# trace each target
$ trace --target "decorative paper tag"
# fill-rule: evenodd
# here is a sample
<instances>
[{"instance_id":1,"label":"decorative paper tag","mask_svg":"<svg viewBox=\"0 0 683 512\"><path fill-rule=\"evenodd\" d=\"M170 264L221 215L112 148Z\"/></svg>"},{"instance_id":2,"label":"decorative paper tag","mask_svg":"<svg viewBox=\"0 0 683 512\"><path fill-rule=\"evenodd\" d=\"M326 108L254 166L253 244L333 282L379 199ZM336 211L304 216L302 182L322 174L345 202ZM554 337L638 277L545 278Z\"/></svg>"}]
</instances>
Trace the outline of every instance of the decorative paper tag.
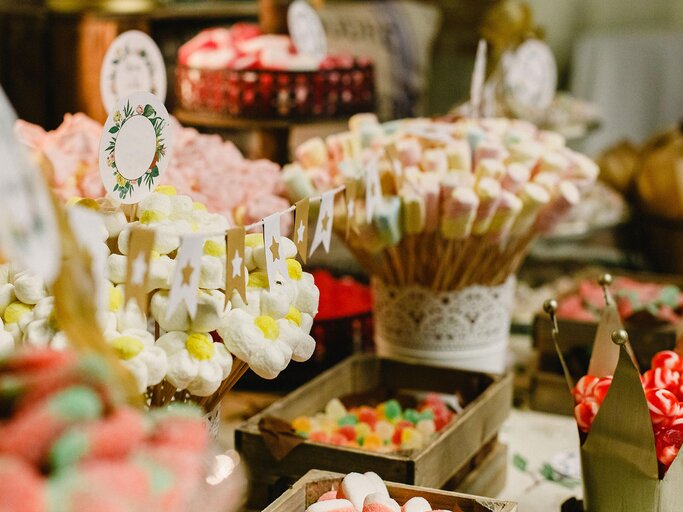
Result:
<instances>
[{"instance_id":1,"label":"decorative paper tag","mask_svg":"<svg viewBox=\"0 0 683 512\"><path fill-rule=\"evenodd\" d=\"M105 188L110 195L125 204L136 203L151 193L160 180L169 162L172 142L172 133L167 110L161 101L152 94L141 92L130 95L117 104L104 125L99 153L99 169Z\"/></svg>"},{"instance_id":2,"label":"decorative paper tag","mask_svg":"<svg viewBox=\"0 0 683 512\"><path fill-rule=\"evenodd\" d=\"M369 225L372 221L375 210L381 205L382 197L381 185L379 175L378 162L376 156L367 163L365 177L366 181L365 185L366 189L365 197L366 201L366 221Z\"/></svg>"},{"instance_id":3,"label":"decorative paper tag","mask_svg":"<svg viewBox=\"0 0 683 512\"><path fill-rule=\"evenodd\" d=\"M308 254L308 222L310 202L308 198L304 198L296 203L294 230L294 238L298 253L304 263L306 263Z\"/></svg>"},{"instance_id":4,"label":"decorative paper tag","mask_svg":"<svg viewBox=\"0 0 683 512\"><path fill-rule=\"evenodd\" d=\"M310 249L309 256L312 256L317 248L318 248L322 242L325 252L329 252L333 224L334 208L335 190L322 193L320 207L312 244Z\"/></svg>"},{"instance_id":5,"label":"decorative paper tag","mask_svg":"<svg viewBox=\"0 0 683 512\"><path fill-rule=\"evenodd\" d=\"M141 311L146 311L147 307L147 280L151 255L154 244L155 234L154 230L143 228L133 228L130 239L125 287L126 305L132 298L136 301Z\"/></svg>"},{"instance_id":6,"label":"decorative paper tag","mask_svg":"<svg viewBox=\"0 0 683 512\"><path fill-rule=\"evenodd\" d=\"M530 111L543 111L549 107L555 96L557 84L557 67L554 55L546 43L536 39L530 39L519 46L515 52L507 55L504 61L504 89L506 97L513 110Z\"/></svg>"},{"instance_id":7,"label":"decorative paper tag","mask_svg":"<svg viewBox=\"0 0 683 512\"><path fill-rule=\"evenodd\" d=\"M99 235L104 227L102 216L97 212L81 206L75 206L68 209L69 222L72 230L81 248L89 254L91 261L91 272L95 287L97 312L106 311L108 296L108 289L106 281L106 272L107 258L109 254L108 248Z\"/></svg>"},{"instance_id":8,"label":"decorative paper tag","mask_svg":"<svg viewBox=\"0 0 683 512\"><path fill-rule=\"evenodd\" d=\"M181 302L184 302L190 317L194 319L197 308L197 299L199 280L201 268L201 258L203 251L205 236L201 234L184 235L175 260L175 267L170 289L167 314L167 318L170 318L176 311Z\"/></svg>"},{"instance_id":9,"label":"decorative paper tag","mask_svg":"<svg viewBox=\"0 0 683 512\"><path fill-rule=\"evenodd\" d=\"M226 306L233 294L233 290L237 290L244 303L247 303L245 267L244 263L245 247L245 231L244 227L237 227L229 230L227 235L226 256L226 292L225 294Z\"/></svg>"},{"instance_id":10,"label":"decorative paper tag","mask_svg":"<svg viewBox=\"0 0 683 512\"><path fill-rule=\"evenodd\" d=\"M40 274L49 283L53 282L58 272L61 260L61 248L55 212L55 207L44 179L37 167L32 163L23 145L16 138L14 132L15 114L1 87L0 90L0 213L2 220L0 224L0 248L6 256L32 272Z\"/></svg>"},{"instance_id":11,"label":"decorative paper tag","mask_svg":"<svg viewBox=\"0 0 683 512\"><path fill-rule=\"evenodd\" d=\"M352 226L355 230L357 227L357 210L356 206L357 188L357 183L355 179L349 179L345 186L345 198L347 218L345 234L347 240Z\"/></svg>"},{"instance_id":12,"label":"decorative paper tag","mask_svg":"<svg viewBox=\"0 0 683 512\"><path fill-rule=\"evenodd\" d=\"M472 75L470 97L471 116L476 118L480 116L481 112L481 106L483 90L486 74L487 45L485 40L481 39L478 44L473 73Z\"/></svg>"},{"instance_id":13,"label":"decorative paper tag","mask_svg":"<svg viewBox=\"0 0 683 512\"><path fill-rule=\"evenodd\" d=\"M276 213L263 219L264 247L265 251L266 269L270 289L274 289L278 279L278 274L283 279L289 279L287 264L282 252L280 226L280 213Z\"/></svg>"},{"instance_id":14,"label":"decorative paper tag","mask_svg":"<svg viewBox=\"0 0 683 512\"><path fill-rule=\"evenodd\" d=\"M289 33L296 48L299 53L312 57L321 62L327 54L327 44L326 35L320 17L307 1L303 0L296 0L289 5L287 16L287 21Z\"/></svg>"},{"instance_id":15,"label":"decorative paper tag","mask_svg":"<svg viewBox=\"0 0 683 512\"><path fill-rule=\"evenodd\" d=\"M111 43L104 57L100 73L100 93L105 110L108 114L120 100L136 92L148 92L160 98L161 102L165 102L167 86L166 70L162 54L154 41L145 33L135 30L131 30L121 34Z\"/></svg>"}]
</instances>

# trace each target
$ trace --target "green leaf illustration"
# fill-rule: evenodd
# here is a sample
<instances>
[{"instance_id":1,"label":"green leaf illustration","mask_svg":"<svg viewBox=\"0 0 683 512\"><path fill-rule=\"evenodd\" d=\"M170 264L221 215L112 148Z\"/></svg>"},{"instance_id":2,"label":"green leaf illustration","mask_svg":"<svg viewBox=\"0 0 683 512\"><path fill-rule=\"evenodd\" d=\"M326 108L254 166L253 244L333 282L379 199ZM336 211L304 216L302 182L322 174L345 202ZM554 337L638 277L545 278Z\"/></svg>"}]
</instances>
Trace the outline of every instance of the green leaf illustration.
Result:
<instances>
[{"instance_id":1,"label":"green leaf illustration","mask_svg":"<svg viewBox=\"0 0 683 512\"><path fill-rule=\"evenodd\" d=\"M146 104L144 108L143 114L144 116L149 118L156 115L156 111L150 104Z\"/></svg>"},{"instance_id":2,"label":"green leaf illustration","mask_svg":"<svg viewBox=\"0 0 683 512\"><path fill-rule=\"evenodd\" d=\"M528 466L528 461L523 457L519 454L514 454L512 460L513 466L522 471L526 471Z\"/></svg>"},{"instance_id":3,"label":"green leaf illustration","mask_svg":"<svg viewBox=\"0 0 683 512\"><path fill-rule=\"evenodd\" d=\"M118 132L119 130L119 126L115 125L109 129L109 133L111 133L113 134Z\"/></svg>"}]
</instances>

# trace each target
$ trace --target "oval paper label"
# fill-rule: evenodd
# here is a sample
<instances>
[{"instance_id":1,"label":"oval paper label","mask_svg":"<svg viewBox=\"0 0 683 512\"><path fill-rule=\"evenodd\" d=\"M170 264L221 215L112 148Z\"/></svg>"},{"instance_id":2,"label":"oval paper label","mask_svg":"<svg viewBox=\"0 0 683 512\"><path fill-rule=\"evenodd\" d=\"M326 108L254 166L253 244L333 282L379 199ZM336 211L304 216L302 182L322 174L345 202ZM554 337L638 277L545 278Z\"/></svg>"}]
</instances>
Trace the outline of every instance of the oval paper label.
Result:
<instances>
[{"instance_id":1,"label":"oval paper label","mask_svg":"<svg viewBox=\"0 0 683 512\"><path fill-rule=\"evenodd\" d=\"M319 16L306 0L296 0L288 7L287 20L289 33L294 45L299 53L312 57L321 62L327 54L327 43L326 34Z\"/></svg>"},{"instance_id":2,"label":"oval paper label","mask_svg":"<svg viewBox=\"0 0 683 512\"><path fill-rule=\"evenodd\" d=\"M163 103L153 94L145 92L137 92L119 102L109 116L103 128L99 156L99 167L104 186L109 195L125 204L130 204L138 202L153 191L158 184L169 162L172 137L169 115Z\"/></svg>"},{"instance_id":3,"label":"oval paper label","mask_svg":"<svg viewBox=\"0 0 683 512\"><path fill-rule=\"evenodd\" d=\"M517 50L506 58L504 78L505 92L513 110L517 110L537 112L547 109L551 104L555 96L557 83L557 68L554 56L548 45L538 39L531 39L519 46Z\"/></svg>"},{"instance_id":4,"label":"oval paper label","mask_svg":"<svg viewBox=\"0 0 683 512\"><path fill-rule=\"evenodd\" d=\"M167 88L166 69L162 55L156 43L145 33L135 30L131 30L121 34L110 45L103 60L100 76L100 93L105 110L109 113L117 102L135 92L150 92L165 101Z\"/></svg>"}]
</instances>

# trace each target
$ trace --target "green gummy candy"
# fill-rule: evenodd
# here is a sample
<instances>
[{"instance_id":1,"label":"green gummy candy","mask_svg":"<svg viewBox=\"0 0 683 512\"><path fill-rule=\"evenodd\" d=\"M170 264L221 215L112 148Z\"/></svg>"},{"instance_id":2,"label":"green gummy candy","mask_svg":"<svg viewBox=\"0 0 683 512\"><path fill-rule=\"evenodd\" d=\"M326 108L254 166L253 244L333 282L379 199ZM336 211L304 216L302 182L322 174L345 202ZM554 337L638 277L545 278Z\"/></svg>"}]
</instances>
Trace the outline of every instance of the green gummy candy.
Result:
<instances>
[{"instance_id":1,"label":"green gummy candy","mask_svg":"<svg viewBox=\"0 0 683 512\"><path fill-rule=\"evenodd\" d=\"M358 423L358 419L355 415L351 414L347 414L338 420L338 426L356 425Z\"/></svg>"},{"instance_id":2,"label":"green gummy candy","mask_svg":"<svg viewBox=\"0 0 683 512\"><path fill-rule=\"evenodd\" d=\"M301 431L296 431L296 434L301 437L304 438L308 438L309 436L309 434L305 432Z\"/></svg>"},{"instance_id":3,"label":"green gummy candy","mask_svg":"<svg viewBox=\"0 0 683 512\"><path fill-rule=\"evenodd\" d=\"M93 390L84 386L74 386L54 395L49 404L50 412L64 421L80 421L84 420L95 419L101 416L103 407L100 399L97 393Z\"/></svg>"},{"instance_id":4,"label":"green gummy candy","mask_svg":"<svg viewBox=\"0 0 683 512\"><path fill-rule=\"evenodd\" d=\"M71 430L60 437L53 445L50 451L49 458L50 464L53 468L57 469L72 465L78 462L82 457L88 453L90 446L88 439L83 433L75 430Z\"/></svg>"},{"instance_id":5,"label":"green gummy candy","mask_svg":"<svg viewBox=\"0 0 683 512\"><path fill-rule=\"evenodd\" d=\"M357 442L359 446L363 446L365 441L365 438L361 436L362 437L358 437Z\"/></svg>"},{"instance_id":6,"label":"green gummy candy","mask_svg":"<svg viewBox=\"0 0 683 512\"><path fill-rule=\"evenodd\" d=\"M404 413L404 418L408 421L414 424L418 422L420 418L420 414L417 410L413 409L406 409Z\"/></svg>"},{"instance_id":7,"label":"green gummy candy","mask_svg":"<svg viewBox=\"0 0 683 512\"><path fill-rule=\"evenodd\" d=\"M430 409L426 409L419 414L419 420L433 420L434 418L434 412Z\"/></svg>"},{"instance_id":8,"label":"green gummy candy","mask_svg":"<svg viewBox=\"0 0 683 512\"><path fill-rule=\"evenodd\" d=\"M396 418L401 414L402 410L401 406L397 400L393 399L386 402L384 408L384 413L387 418L392 419Z\"/></svg>"}]
</instances>

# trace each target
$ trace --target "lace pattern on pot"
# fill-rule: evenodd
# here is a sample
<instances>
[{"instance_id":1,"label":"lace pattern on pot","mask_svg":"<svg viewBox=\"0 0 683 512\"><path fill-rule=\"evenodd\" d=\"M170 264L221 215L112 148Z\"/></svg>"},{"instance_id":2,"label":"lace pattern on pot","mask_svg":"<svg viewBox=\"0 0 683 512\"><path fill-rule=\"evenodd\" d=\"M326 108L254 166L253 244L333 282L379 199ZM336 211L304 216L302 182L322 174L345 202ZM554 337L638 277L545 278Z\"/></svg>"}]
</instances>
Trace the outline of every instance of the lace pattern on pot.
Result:
<instances>
[{"instance_id":1,"label":"lace pattern on pot","mask_svg":"<svg viewBox=\"0 0 683 512\"><path fill-rule=\"evenodd\" d=\"M420 286L397 287L384 285L380 280L373 280L373 295L377 336L385 343L409 350L432 351L465 351L471 349L481 349L498 345L508 338L515 280L511 276L504 284L492 287L477 285L454 291L439 292Z\"/></svg>"}]
</instances>

